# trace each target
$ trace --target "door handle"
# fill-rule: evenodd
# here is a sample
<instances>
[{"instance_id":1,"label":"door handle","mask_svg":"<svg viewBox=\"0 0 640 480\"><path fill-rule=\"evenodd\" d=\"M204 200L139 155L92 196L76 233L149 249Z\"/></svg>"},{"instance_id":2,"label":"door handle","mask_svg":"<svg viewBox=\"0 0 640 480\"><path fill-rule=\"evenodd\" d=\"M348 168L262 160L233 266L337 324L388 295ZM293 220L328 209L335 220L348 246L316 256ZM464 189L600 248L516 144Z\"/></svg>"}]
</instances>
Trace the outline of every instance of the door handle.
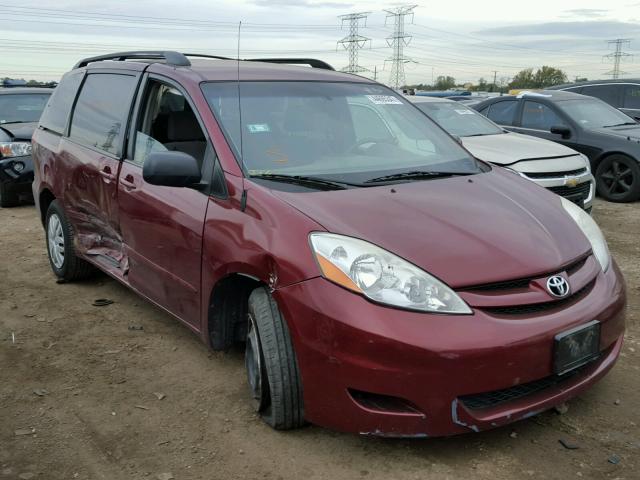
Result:
<instances>
[{"instance_id":1,"label":"door handle","mask_svg":"<svg viewBox=\"0 0 640 480\"><path fill-rule=\"evenodd\" d=\"M116 175L112 174L111 169L109 166L105 166L102 170L99 171L99 173L105 180L112 181L116 179Z\"/></svg>"},{"instance_id":2,"label":"door handle","mask_svg":"<svg viewBox=\"0 0 640 480\"><path fill-rule=\"evenodd\" d=\"M137 186L135 183L133 176L129 174L120 180L121 185L126 189L129 190L137 188Z\"/></svg>"}]
</instances>

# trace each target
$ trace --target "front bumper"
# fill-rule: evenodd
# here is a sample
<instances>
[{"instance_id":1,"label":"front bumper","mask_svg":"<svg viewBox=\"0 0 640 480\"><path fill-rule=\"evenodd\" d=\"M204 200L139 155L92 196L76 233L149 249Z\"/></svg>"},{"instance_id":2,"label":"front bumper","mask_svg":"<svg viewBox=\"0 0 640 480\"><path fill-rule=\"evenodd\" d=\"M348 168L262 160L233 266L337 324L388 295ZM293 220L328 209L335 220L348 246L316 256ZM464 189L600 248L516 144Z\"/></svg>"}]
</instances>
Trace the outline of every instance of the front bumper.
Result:
<instances>
[{"instance_id":1,"label":"front bumper","mask_svg":"<svg viewBox=\"0 0 640 480\"><path fill-rule=\"evenodd\" d=\"M34 179L33 162L31 155L25 156L5 158L0 158L0 182L11 185L17 191L31 192L31 185ZM17 171L14 167L17 163L22 163L24 166L21 171Z\"/></svg>"},{"instance_id":2,"label":"front bumper","mask_svg":"<svg viewBox=\"0 0 640 480\"><path fill-rule=\"evenodd\" d=\"M467 316L424 314L384 307L374 304L321 278L316 278L276 290L274 295L290 327L303 382L305 417L312 423L341 431L386 436L414 437L450 435L489 429L534 415L579 394L600 378L613 366L620 352L624 328L625 291L622 277L614 261L606 273L600 272L589 295L566 308L519 318L496 318L479 309ZM601 356L561 383L489 408L468 408L463 397L527 384L553 375L553 339L556 334L595 319L601 322ZM410 408L387 408L374 402L362 402L358 391L400 400Z\"/></svg>"},{"instance_id":3,"label":"front bumper","mask_svg":"<svg viewBox=\"0 0 640 480\"><path fill-rule=\"evenodd\" d=\"M588 172L575 176L563 176L543 178L531 178L526 173L518 172L524 177L551 191L572 201L588 212L592 210L595 193L595 180L592 174Z\"/></svg>"}]
</instances>

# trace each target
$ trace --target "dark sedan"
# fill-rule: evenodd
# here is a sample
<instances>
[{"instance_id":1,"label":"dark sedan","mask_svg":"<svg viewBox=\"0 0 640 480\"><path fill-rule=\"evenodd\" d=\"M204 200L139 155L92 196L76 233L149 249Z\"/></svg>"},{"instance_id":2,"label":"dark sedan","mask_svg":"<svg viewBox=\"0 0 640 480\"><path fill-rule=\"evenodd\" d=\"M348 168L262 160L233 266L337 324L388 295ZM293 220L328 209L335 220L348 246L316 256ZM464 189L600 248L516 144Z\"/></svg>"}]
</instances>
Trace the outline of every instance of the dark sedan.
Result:
<instances>
[{"instance_id":1,"label":"dark sedan","mask_svg":"<svg viewBox=\"0 0 640 480\"><path fill-rule=\"evenodd\" d=\"M504 96L486 100L472 107L503 127L509 130L555 141L587 155L591 163L597 184L597 192L605 199L615 202L630 202L640 199L640 126L635 120L604 102L598 99L568 92L547 90L539 92L527 92L514 96Z\"/></svg>"},{"instance_id":2,"label":"dark sedan","mask_svg":"<svg viewBox=\"0 0 640 480\"><path fill-rule=\"evenodd\" d=\"M42 88L0 88L0 206L5 208L15 206L19 203L20 195L31 196L31 184L33 180L33 165L31 155L31 139L33 132L53 90Z\"/></svg>"}]
</instances>

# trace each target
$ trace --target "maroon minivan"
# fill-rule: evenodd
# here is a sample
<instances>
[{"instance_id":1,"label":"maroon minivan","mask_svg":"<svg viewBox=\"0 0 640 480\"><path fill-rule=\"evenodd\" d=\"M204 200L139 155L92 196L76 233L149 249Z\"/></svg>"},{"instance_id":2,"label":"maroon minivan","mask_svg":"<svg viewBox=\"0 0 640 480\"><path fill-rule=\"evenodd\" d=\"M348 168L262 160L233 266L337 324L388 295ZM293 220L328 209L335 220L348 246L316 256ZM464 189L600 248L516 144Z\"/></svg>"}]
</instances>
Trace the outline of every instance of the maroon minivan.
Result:
<instances>
[{"instance_id":1,"label":"maroon minivan","mask_svg":"<svg viewBox=\"0 0 640 480\"><path fill-rule=\"evenodd\" d=\"M172 52L128 52L85 59L65 75L50 100L32 141L35 166L34 195L45 227L50 264L57 278L76 281L99 268L184 323L217 351L245 343L247 375L255 408L274 429L291 429L309 422L339 430L385 436L438 436L488 429L534 415L584 391L612 367L620 352L624 332L625 290L623 278L596 223L577 206L510 172L475 160L461 145L396 92L365 78L336 72L321 60L279 59L241 61Z\"/></svg>"}]
</instances>

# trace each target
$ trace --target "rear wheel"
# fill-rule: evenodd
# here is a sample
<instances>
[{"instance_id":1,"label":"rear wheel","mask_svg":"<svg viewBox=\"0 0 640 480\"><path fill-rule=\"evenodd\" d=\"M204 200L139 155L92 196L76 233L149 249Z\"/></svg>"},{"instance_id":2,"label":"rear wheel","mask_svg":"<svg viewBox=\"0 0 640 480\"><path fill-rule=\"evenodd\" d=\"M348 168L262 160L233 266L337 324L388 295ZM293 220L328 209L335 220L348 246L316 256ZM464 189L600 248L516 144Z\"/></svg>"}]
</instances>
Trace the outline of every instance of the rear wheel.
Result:
<instances>
[{"instance_id":1,"label":"rear wheel","mask_svg":"<svg viewBox=\"0 0 640 480\"><path fill-rule=\"evenodd\" d=\"M600 195L607 200L614 202L631 202L640 198L640 164L634 159L624 155L616 154L608 157L601 161L597 168L596 173L597 190Z\"/></svg>"},{"instance_id":2,"label":"rear wheel","mask_svg":"<svg viewBox=\"0 0 640 480\"><path fill-rule=\"evenodd\" d=\"M77 256L76 255L74 244L74 232L67 220L62 209L55 199L49 206L46 216L45 223L47 250L51 267L56 276L67 281L77 280L88 277L94 270L90 264Z\"/></svg>"},{"instance_id":3,"label":"rear wheel","mask_svg":"<svg viewBox=\"0 0 640 480\"><path fill-rule=\"evenodd\" d=\"M10 184L0 182L0 207L5 208L14 207L19 204L19 197L18 193L14 190Z\"/></svg>"},{"instance_id":4,"label":"rear wheel","mask_svg":"<svg viewBox=\"0 0 640 480\"><path fill-rule=\"evenodd\" d=\"M275 301L266 288L262 287L253 291L249 298L248 324L245 357L245 363L254 406L266 423L276 429L284 430L297 428L304 425L302 386L295 354L287 325L281 314Z\"/></svg>"}]
</instances>

